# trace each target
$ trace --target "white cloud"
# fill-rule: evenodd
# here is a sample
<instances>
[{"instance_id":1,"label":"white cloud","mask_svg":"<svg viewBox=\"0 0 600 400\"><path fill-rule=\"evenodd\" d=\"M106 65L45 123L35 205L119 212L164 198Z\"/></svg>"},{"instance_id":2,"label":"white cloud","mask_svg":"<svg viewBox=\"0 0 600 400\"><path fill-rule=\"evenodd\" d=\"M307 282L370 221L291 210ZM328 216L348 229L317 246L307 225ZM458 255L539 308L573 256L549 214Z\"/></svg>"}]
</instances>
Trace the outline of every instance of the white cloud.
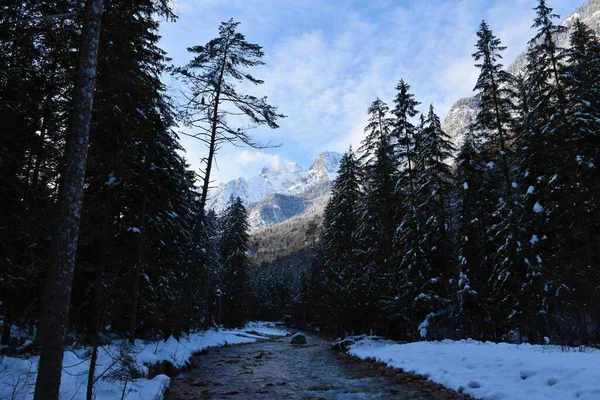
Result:
<instances>
[{"instance_id":1,"label":"white cloud","mask_svg":"<svg viewBox=\"0 0 600 400\"><path fill-rule=\"evenodd\" d=\"M226 182L230 180L235 179L241 176L247 177L259 174L262 169L265 165L272 165L277 166L284 162L290 162L283 159L278 155L252 149L241 150L237 149L228 149L218 155L216 167L214 171L213 178L216 182Z\"/></svg>"}]
</instances>

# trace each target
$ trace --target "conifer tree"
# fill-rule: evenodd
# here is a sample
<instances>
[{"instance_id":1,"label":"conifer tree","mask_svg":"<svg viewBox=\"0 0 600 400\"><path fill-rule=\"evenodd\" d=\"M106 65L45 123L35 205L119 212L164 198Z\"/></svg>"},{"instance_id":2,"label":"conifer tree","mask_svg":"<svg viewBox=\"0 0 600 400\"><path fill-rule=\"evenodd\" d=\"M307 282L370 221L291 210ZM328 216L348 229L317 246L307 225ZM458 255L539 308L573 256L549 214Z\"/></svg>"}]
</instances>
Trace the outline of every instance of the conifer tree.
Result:
<instances>
[{"instance_id":1,"label":"conifer tree","mask_svg":"<svg viewBox=\"0 0 600 400\"><path fill-rule=\"evenodd\" d=\"M401 79L396 86L397 93L394 100L395 106L392 112L394 117L392 135L396 141L395 150L400 163L396 190L400 203L398 226L394 235L394 266L395 270L392 289L393 299L388 301L385 306L386 311L393 322L391 328L393 334L403 338L407 336L406 329L407 314L405 299L397 295L399 288L403 287L406 269L419 269L422 261L422 250L419 244L422 223L418 209L419 199L418 180L419 174L418 150L421 127L416 127L411 121L418 113L416 107L420 104L410 92L410 86Z\"/></svg>"},{"instance_id":2,"label":"conifer tree","mask_svg":"<svg viewBox=\"0 0 600 400\"><path fill-rule=\"evenodd\" d=\"M459 274L457 290L459 305L457 316L461 320L460 332L470 338L491 339L499 337L494 333L496 323L493 311L495 307L493 286L491 282L494 276L492 273L494 265L492 256L496 250L490 229L494 206L490 195L491 177L490 169L483 158L481 141L471 129L464 138L463 143L456 159L456 176L455 181L456 203L456 224L457 250Z\"/></svg>"},{"instance_id":3,"label":"conifer tree","mask_svg":"<svg viewBox=\"0 0 600 400\"><path fill-rule=\"evenodd\" d=\"M249 262L247 253L248 249L248 230L249 226L247 213L240 197L231 200L220 222L221 235L219 245L222 269L221 276L221 284L223 295L223 325L230 327L240 327L246 322L248 310L247 306L248 302L247 289L247 279Z\"/></svg>"},{"instance_id":4,"label":"conifer tree","mask_svg":"<svg viewBox=\"0 0 600 400\"><path fill-rule=\"evenodd\" d=\"M231 19L226 22L222 22L219 28L219 36L203 46L195 46L187 49L195 57L184 67L175 68L174 72L190 85L182 115L186 124L198 132L190 135L199 140L207 147L208 155L201 160L204 164L197 219L195 223L188 250L190 257L189 270L186 275L203 268L199 263L201 248L199 244L202 236L202 219L205 215L205 208L211 181L211 172L218 149L225 143L248 146L254 148L264 148L272 145L256 142L249 133L250 128L260 125L266 125L273 129L278 128L277 120L286 116L277 112L277 108L268 104L266 97L259 98L255 96L239 93L235 86L235 82L245 82L256 85L265 83L247 72L248 68L264 65L261 59L264 55L261 45L249 43L237 29L240 23ZM252 123L248 126L231 126L226 116L240 116L245 116ZM181 306L189 308L189 286L184 286L182 291ZM184 311L182 307L178 312L178 326L175 333L178 337L184 318Z\"/></svg>"},{"instance_id":5,"label":"conifer tree","mask_svg":"<svg viewBox=\"0 0 600 400\"><path fill-rule=\"evenodd\" d=\"M360 264L356 262L356 233L358 222L358 203L361 196L359 184L359 165L351 148L342 157L337 177L332 186L331 195L324 212L323 228L315 261L312 271L314 284L319 285L314 292L316 301L319 305L319 314L328 315L327 320L331 324L337 325L340 331L349 332L359 327L360 321L355 321L356 317L362 315L363 302L366 296L363 290L363 282L365 278Z\"/></svg>"},{"instance_id":6,"label":"conifer tree","mask_svg":"<svg viewBox=\"0 0 600 400\"><path fill-rule=\"evenodd\" d=\"M433 319L442 318L447 311L450 301L448 283L453 277L456 264L452 262L454 250L451 234L451 211L450 206L453 175L449 164L454 148L449 136L443 131L439 117L435 113L432 105L430 106L419 141L418 152L418 160L423 168L418 179L419 193L419 210L423 223L420 232L419 245L423 258L420 268L401 268L402 277L401 298L405 299L407 306L410 310L409 322L407 324L407 335L427 337L428 333L426 327L433 323Z\"/></svg>"},{"instance_id":7,"label":"conifer tree","mask_svg":"<svg viewBox=\"0 0 600 400\"><path fill-rule=\"evenodd\" d=\"M566 113L567 108L564 77L564 52L557 46L555 35L564 31L564 27L555 25L553 19L558 18L544 0L540 0L536 10L536 16L533 27L539 31L530 42L525 83L526 103L529 107L528 113L523 117L523 127L517 143L520 160L520 172L523 210L520 225L524 231L522 243L526 271L516 279L517 283L512 290L515 305L509 315L510 320L548 323L541 320L547 319L551 308L557 305L555 298L560 292L560 284L556 279L560 270L566 267L567 260L563 258L560 248L561 233L572 216L570 209L563 201L573 190L577 191L576 183L572 181L570 171L574 171L576 160Z\"/></svg>"},{"instance_id":8,"label":"conifer tree","mask_svg":"<svg viewBox=\"0 0 600 400\"><path fill-rule=\"evenodd\" d=\"M376 303L384 299L390 291L389 285L392 277L393 239L395 229L398 223L399 202L396 193L396 185L398 170L398 160L391 142L392 120L388 115L389 109L383 101L376 99L369 108L369 121L365 130L367 134L360 147L361 155L363 183L363 196L358 207L359 221L357 232L358 258L363 265L364 287L363 291L368 294L367 306L363 313L362 332L374 327L379 316L377 312Z\"/></svg>"},{"instance_id":9,"label":"conifer tree","mask_svg":"<svg viewBox=\"0 0 600 400\"><path fill-rule=\"evenodd\" d=\"M501 52L505 49L484 20L478 32L477 51L472 55L480 72L475 88L481 107L473 127L481 138L483 147L479 149L489 165L489 173L480 184L479 190L485 190L484 198L493 203L492 217L488 219L488 224L484 229L489 230L487 237L494 245L494 249L487 254L494 267L493 273L489 274L487 293L496 297L487 306L500 333L507 318L514 309L518 292L518 284L525 279L525 270L520 251L520 234L517 222L519 207L513 192L517 186L514 177L514 154L508 143L512 142L512 129L516 126L513 118L516 108L513 102L513 77L503 69ZM480 206L486 206L485 201Z\"/></svg>"},{"instance_id":10,"label":"conifer tree","mask_svg":"<svg viewBox=\"0 0 600 400\"><path fill-rule=\"evenodd\" d=\"M103 7L103 0L87 0L86 11L79 55L79 65L73 100L71 135L66 152L65 167L59 191L60 211L57 228L53 240L51 261L44 290L38 335L43 339L38 371L34 399L58 399L61 377L65 335L67 331L69 311L83 197L83 190L88 151L89 135L97 71L99 40Z\"/></svg>"},{"instance_id":11,"label":"conifer tree","mask_svg":"<svg viewBox=\"0 0 600 400\"><path fill-rule=\"evenodd\" d=\"M174 69L190 86L190 92L187 97L187 104L184 110L184 115L188 124L199 132L192 136L205 143L208 149L202 181L200 209L204 210L211 179L210 175L216 151L224 143L235 143L256 148L268 146L255 141L248 132L252 126L232 127L225 116L240 113L248 118L253 125L265 124L274 129L278 127L277 120L285 116L277 112L277 108L268 104L265 97L260 98L239 93L235 87L234 82L246 82L256 85L264 84L263 81L246 72L248 68L264 65L261 59L264 55L261 46L247 42L244 35L237 31L239 24L231 19L226 22L222 22L219 28L219 36L202 46L195 46L187 49L195 57L184 67Z\"/></svg>"},{"instance_id":12,"label":"conifer tree","mask_svg":"<svg viewBox=\"0 0 600 400\"><path fill-rule=\"evenodd\" d=\"M600 179L598 179L597 167L600 162L599 140L600 134L600 43L597 36L584 24L578 20L574 24L570 39L571 47L564 52L565 59L564 78L567 108L567 125L571 133L569 137L574 153L575 163L568 165L572 168L567 171L569 181L574 183L559 201L570 206L562 218L560 242L557 246L557 250L565 260L564 267L557 271L557 279L565 290L561 290L559 304L566 309L567 315L561 316L563 320L568 317L572 331L561 333L568 338L578 337L583 341L590 341L592 333L589 327L589 319L598 321L599 316L593 305L600 294L598 287L600 275L593 266L598 256L598 240L600 236Z\"/></svg>"}]
</instances>

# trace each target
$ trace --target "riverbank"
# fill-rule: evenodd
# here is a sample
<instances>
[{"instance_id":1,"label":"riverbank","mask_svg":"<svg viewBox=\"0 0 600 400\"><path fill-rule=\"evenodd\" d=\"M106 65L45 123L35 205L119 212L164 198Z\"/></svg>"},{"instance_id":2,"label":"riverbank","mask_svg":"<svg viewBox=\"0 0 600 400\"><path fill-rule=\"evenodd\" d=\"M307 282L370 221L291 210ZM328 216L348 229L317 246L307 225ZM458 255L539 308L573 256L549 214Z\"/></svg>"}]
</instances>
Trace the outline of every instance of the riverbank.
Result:
<instances>
[{"instance_id":1,"label":"riverbank","mask_svg":"<svg viewBox=\"0 0 600 400\"><path fill-rule=\"evenodd\" d=\"M209 348L235 344L251 343L274 336L285 336L289 332L276 328L273 323L251 322L242 329L232 330L212 330L198 332L183 336L178 342L172 337L165 341L152 342L136 340L134 345L129 345L126 340L115 338L99 349L94 390L96 400L124 399L128 400L137 399L143 400L162 399L164 390L169 386L170 379L169 375L173 376L179 371L193 366L193 356ZM32 399L39 357L34 355L23 354L19 356L0 356L0 399L27 400ZM60 398L74 400L85 399L91 347L73 343L64 354Z\"/></svg>"},{"instance_id":2,"label":"riverbank","mask_svg":"<svg viewBox=\"0 0 600 400\"><path fill-rule=\"evenodd\" d=\"M562 400L569 398L593 400L600 399L600 351L593 349L567 348L559 346L479 342L473 340L406 343L402 344L374 337L364 337L351 344L346 345L348 354L362 360L372 360L384 364L387 368L417 375L455 391L468 394L474 398L491 399Z\"/></svg>"}]
</instances>

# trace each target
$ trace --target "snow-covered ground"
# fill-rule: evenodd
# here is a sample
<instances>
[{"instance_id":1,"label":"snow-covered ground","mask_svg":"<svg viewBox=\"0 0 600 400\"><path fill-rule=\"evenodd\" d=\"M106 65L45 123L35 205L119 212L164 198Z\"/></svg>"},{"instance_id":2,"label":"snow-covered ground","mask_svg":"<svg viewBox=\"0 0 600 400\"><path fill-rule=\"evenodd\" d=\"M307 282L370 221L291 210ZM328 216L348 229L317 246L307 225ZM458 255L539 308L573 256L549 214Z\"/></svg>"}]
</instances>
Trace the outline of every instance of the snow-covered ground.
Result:
<instances>
[{"instance_id":1,"label":"snow-covered ground","mask_svg":"<svg viewBox=\"0 0 600 400\"><path fill-rule=\"evenodd\" d=\"M366 337L349 346L349 354L364 359L374 359L384 363L389 367L425 376L430 380L457 391L461 391L477 398L493 400L521 399L526 400L566 399L595 400L600 399L600 351L591 349L585 351L554 346L481 342L470 340L457 341L421 342L402 344L387 340Z\"/></svg>"},{"instance_id":2,"label":"snow-covered ground","mask_svg":"<svg viewBox=\"0 0 600 400\"><path fill-rule=\"evenodd\" d=\"M96 383L94 388L96 400L121 399L123 392L127 400L138 399L142 400L162 399L162 395L170 380L166 375L158 375L152 379L141 378L130 380L125 379L132 367L144 376L148 375L148 365L168 361L178 368L183 367L192 355L207 348L233 344L250 343L268 336L285 336L289 332L277 328L271 322L250 322L244 329L237 330L204 331L184 336L178 341L171 337L166 341L152 342L136 341L134 346L128 348L126 342L118 340L99 349L96 371L96 377L101 376ZM32 399L39 357L21 358L0 356L0 399L10 399L19 400ZM64 352L60 399L85 399L89 362L90 348L75 345ZM122 356L126 349L131 358Z\"/></svg>"}]
</instances>

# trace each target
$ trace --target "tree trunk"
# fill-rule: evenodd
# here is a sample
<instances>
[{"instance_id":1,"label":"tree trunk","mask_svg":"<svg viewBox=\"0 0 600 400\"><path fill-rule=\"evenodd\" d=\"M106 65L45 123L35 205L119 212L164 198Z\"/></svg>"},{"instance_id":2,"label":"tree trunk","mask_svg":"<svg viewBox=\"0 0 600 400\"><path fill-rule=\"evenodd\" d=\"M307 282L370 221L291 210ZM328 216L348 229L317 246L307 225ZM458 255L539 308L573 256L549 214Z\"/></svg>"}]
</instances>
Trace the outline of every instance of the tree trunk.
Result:
<instances>
[{"instance_id":1,"label":"tree trunk","mask_svg":"<svg viewBox=\"0 0 600 400\"><path fill-rule=\"evenodd\" d=\"M103 0L87 0L79 57L79 64L73 102L71 136L66 154L65 170L60 189L60 213L56 233L53 239L51 261L43 294L38 337L42 343L42 348L35 388L34 400L58 400L61 376L65 334L67 330L69 310L76 254L89 140L89 135L94 94L96 82L99 42L103 9Z\"/></svg>"},{"instance_id":2,"label":"tree trunk","mask_svg":"<svg viewBox=\"0 0 600 400\"><path fill-rule=\"evenodd\" d=\"M222 65L221 65L218 79L216 87L215 104L213 112L211 127L211 136L209 144L209 152L207 160L207 165L203 181L197 220L193 229L189 251L191 260L187 268L195 268L198 261L197 246L202 233L202 226L204 219L204 214L210 182L210 176L214 157L216 150L216 144L218 124L218 114L221 91L226 64L226 59L228 48L227 46L224 52ZM175 329L175 336L177 339L180 337L186 312L190 308L185 305L191 300L191 287L190 270L188 269L187 279L185 280L182 292L181 304L178 308Z\"/></svg>"}]
</instances>

